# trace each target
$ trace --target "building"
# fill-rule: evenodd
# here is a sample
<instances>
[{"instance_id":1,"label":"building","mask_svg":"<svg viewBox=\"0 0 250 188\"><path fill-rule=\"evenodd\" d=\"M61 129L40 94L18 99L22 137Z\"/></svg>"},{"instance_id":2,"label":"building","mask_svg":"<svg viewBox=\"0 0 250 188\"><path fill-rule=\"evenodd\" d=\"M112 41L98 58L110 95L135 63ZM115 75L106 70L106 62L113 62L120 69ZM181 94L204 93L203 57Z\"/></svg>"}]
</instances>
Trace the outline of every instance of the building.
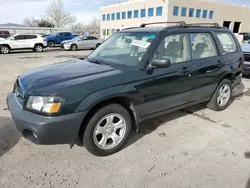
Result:
<instances>
[{"instance_id":1,"label":"building","mask_svg":"<svg viewBox=\"0 0 250 188\"><path fill-rule=\"evenodd\" d=\"M217 22L222 26L227 27L237 33L250 31L250 22L247 20L250 16L250 8L243 5L236 5L220 2L213 0L128 0L128 2L120 3L103 7L100 8L100 26L101 32L100 34L102 38L105 38L116 32L125 28L138 26L142 23L159 22L165 22L184 21L188 23L196 23Z\"/></svg>"}]
</instances>

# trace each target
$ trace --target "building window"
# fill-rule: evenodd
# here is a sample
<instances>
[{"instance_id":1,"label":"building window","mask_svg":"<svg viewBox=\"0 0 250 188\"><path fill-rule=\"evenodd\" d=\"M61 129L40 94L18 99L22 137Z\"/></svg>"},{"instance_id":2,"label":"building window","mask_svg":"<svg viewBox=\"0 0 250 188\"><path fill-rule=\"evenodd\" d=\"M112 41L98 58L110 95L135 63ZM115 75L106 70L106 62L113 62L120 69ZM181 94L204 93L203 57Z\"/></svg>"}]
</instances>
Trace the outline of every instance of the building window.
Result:
<instances>
[{"instance_id":1,"label":"building window","mask_svg":"<svg viewBox=\"0 0 250 188\"><path fill-rule=\"evenodd\" d=\"M157 7L156 10L156 16L162 16L162 7Z\"/></svg>"},{"instance_id":2,"label":"building window","mask_svg":"<svg viewBox=\"0 0 250 188\"><path fill-rule=\"evenodd\" d=\"M132 11L128 11L127 14L127 18L130 19L132 18Z\"/></svg>"},{"instance_id":3,"label":"building window","mask_svg":"<svg viewBox=\"0 0 250 188\"><path fill-rule=\"evenodd\" d=\"M126 12L122 12L122 19L126 19Z\"/></svg>"},{"instance_id":4,"label":"building window","mask_svg":"<svg viewBox=\"0 0 250 188\"><path fill-rule=\"evenodd\" d=\"M146 9L141 9L141 15L142 19L144 17L146 17Z\"/></svg>"},{"instance_id":5,"label":"building window","mask_svg":"<svg viewBox=\"0 0 250 188\"><path fill-rule=\"evenodd\" d=\"M111 19L114 20L115 20L115 13L112 13L111 15Z\"/></svg>"},{"instance_id":6,"label":"building window","mask_svg":"<svg viewBox=\"0 0 250 188\"><path fill-rule=\"evenodd\" d=\"M179 7L175 6L173 8L173 14L174 16L178 16L179 14Z\"/></svg>"},{"instance_id":7,"label":"building window","mask_svg":"<svg viewBox=\"0 0 250 188\"><path fill-rule=\"evenodd\" d=\"M214 19L214 11L210 11L209 13L209 17L210 19Z\"/></svg>"},{"instance_id":8,"label":"building window","mask_svg":"<svg viewBox=\"0 0 250 188\"><path fill-rule=\"evenodd\" d=\"M105 21L106 19L106 15L104 13L102 16L102 21Z\"/></svg>"},{"instance_id":9,"label":"building window","mask_svg":"<svg viewBox=\"0 0 250 188\"><path fill-rule=\"evenodd\" d=\"M110 14L107 14L107 19L109 22L110 18Z\"/></svg>"},{"instance_id":10,"label":"building window","mask_svg":"<svg viewBox=\"0 0 250 188\"><path fill-rule=\"evenodd\" d=\"M189 11L189 17L193 17L194 15L194 8L190 8Z\"/></svg>"},{"instance_id":11,"label":"building window","mask_svg":"<svg viewBox=\"0 0 250 188\"><path fill-rule=\"evenodd\" d=\"M118 13L116 13L116 19L119 20L120 20L120 12Z\"/></svg>"},{"instance_id":12,"label":"building window","mask_svg":"<svg viewBox=\"0 0 250 188\"><path fill-rule=\"evenodd\" d=\"M148 8L148 17L150 17L154 16L154 8Z\"/></svg>"},{"instance_id":13,"label":"building window","mask_svg":"<svg viewBox=\"0 0 250 188\"><path fill-rule=\"evenodd\" d=\"M187 8L183 7L182 8L181 16L185 17L187 12Z\"/></svg>"},{"instance_id":14,"label":"building window","mask_svg":"<svg viewBox=\"0 0 250 188\"><path fill-rule=\"evenodd\" d=\"M203 10L203 18L207 18L207 13L208 11L207 10Z\"/></svg>"},{"instance_id":15,"label":"building window","mask_svg":"<svg viewBox=\"0 0 250 188\"><path fill-rule=\"evenodd\" d=\"M201 9L197 9L196 12L196 17L199 18L201 17Z\"/></svg>"},{"instance_id":16,"label":"building window","mask_svg":"<svg viewBox=\"0 0 250 188\"><path fill-rule=\"evenodd\" d=\"M139 11L138 10L134 10L134 18L138 18L139 16Z\"/></svg>"}]
</instances>

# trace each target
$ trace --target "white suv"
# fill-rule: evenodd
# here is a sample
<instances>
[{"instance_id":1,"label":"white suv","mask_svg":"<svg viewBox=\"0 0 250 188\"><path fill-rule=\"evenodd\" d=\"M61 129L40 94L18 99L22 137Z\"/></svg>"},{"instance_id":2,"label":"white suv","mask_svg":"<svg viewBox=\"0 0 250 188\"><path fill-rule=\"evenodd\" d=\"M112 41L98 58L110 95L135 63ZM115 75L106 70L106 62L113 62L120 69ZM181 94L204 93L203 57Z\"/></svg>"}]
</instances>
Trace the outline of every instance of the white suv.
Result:
<instances>
[{"instance_id":1,"label":"white suv","mask_svg":"<svg viewBox=\"0 0 250 188\"><path fill-rule=\"evenodd\" d=\"M0 43L0 53L7 54L11 51L9 50L16 50L31 49L35 52L42 52L45 47L47 46L47 43L41 35L31 34L17 34L10 37L6 38L6 40L1 40Z\"/></svg>"}]
</instances>

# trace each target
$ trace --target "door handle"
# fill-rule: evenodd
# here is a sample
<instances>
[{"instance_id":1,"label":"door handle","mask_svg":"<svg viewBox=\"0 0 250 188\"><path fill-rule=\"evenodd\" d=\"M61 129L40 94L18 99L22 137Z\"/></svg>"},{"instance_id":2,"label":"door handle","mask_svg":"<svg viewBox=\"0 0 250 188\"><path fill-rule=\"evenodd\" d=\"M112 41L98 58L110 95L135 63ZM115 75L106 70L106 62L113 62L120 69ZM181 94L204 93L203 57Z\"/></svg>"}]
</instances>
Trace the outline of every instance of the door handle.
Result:
<instances>
[{"instance_id":1,"label":"door handle","mask_svg":"<svg viewBox=\"0 0 250 188\"><path fill-rule=\"evenodd\" d=\"M191 69L188 67L184 67L180 72L184 74L187 74L191 72Z\"/></svg>"}]
</instances>

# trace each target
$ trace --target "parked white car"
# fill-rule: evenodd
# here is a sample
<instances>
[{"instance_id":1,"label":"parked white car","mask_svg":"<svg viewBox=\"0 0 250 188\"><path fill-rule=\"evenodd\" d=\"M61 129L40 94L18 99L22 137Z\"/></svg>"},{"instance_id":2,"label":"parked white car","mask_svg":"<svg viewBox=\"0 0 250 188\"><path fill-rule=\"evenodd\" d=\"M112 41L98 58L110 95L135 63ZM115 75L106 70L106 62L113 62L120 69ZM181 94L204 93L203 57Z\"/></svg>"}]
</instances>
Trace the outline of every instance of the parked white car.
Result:
<instances>
[{"instance_id":1,"label":"parked white car","mask_svg":"<svg viewBox=\"0 0 250 188\"><path fill-rule=\"evenodd\" d=\"M0 41L6 40L5 39L5 38L0 37Z\"/></svg>"},{"instance_id":2,"label":"parked white car","mask_svg":"<svg viewBox=\"0 0 250 188\"><path fill-rule=\"evenodd\" d=\"M14 35L9 37L5 40L1 40L0 43L0 53L7 54L12 50L18 50L31 49L35 52L43 52L43 50L47 45L47 43L41 35L31 34L16 34Z\"/></svg>"},{"instance_id":3,"label":"parked white car","mask_svg":"<svg viewBox=\"0 0 250 188\"><path fill-rule=\"evenodd\" d=\"M69 50L74 51L76 51L82 49L95 49L100 46L103 41L103 40L96 38L98 37L92 36L86 36L82 35L84 36L80 36L73 38L75 39L64 41L61 44L61 49Z\"/></svg>"}]
</instances>

